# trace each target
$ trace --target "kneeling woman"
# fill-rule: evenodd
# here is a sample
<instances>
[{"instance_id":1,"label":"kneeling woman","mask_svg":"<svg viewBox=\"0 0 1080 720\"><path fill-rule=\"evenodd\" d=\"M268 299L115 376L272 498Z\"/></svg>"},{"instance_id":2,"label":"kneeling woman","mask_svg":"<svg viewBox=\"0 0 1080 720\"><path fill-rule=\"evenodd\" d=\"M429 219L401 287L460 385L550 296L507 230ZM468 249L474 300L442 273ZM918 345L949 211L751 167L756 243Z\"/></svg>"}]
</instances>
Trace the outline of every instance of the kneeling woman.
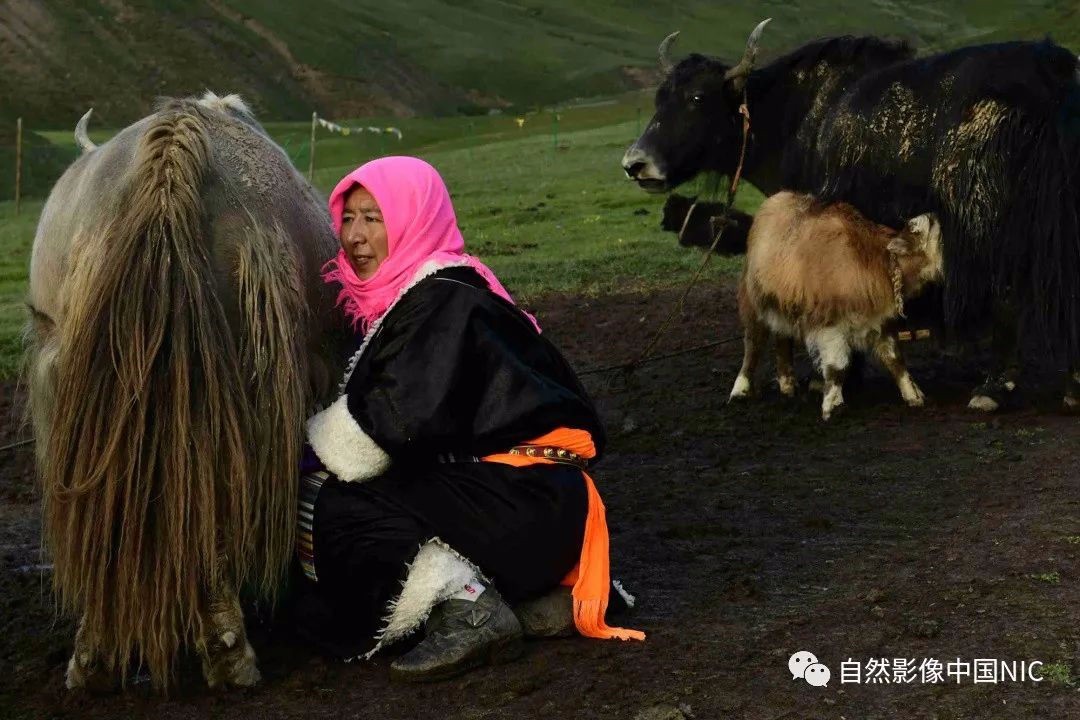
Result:
<instances>
[{"instance_id":1,"label":"kneeling woman","mask_svg":"<svg viewBox=\"0 0 1080 720\"><path fill-rule=\"evenodd\" d=\"M551 594L560 584L574 587L565 614L584 636L641 640L644 634L605 625L609 591L608 540L603 506L584 468L604 441L596 410L566 360L541 334L533 317L518 309L490 269L466 253L447 189L435 168L414 157L389 157L367 163L342 179L330 196L330 210L342 247L325 279L342 285L339 300L363 336L347 370L339 400L307 421L314 469L302 479L300 545L305 581L298 613L301 630L332 654L345 657L368 656L426 624L426 639L392 664L394 676L420 681L447 677L480 664L513 658L519 652L523 627L507 603L520 603Z\"/></svg>"}]
</instances>

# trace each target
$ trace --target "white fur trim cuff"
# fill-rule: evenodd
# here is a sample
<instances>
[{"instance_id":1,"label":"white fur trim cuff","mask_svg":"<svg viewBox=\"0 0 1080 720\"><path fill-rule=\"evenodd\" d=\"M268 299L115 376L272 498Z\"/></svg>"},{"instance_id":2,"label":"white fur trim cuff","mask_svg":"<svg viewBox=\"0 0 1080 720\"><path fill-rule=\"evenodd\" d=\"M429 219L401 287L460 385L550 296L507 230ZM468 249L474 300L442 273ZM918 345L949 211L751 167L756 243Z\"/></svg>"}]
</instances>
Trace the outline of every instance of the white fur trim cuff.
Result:
<instances>
[{"instance_id":1,"label":"white fur trim cuff","mask_svg":"<svg viewBox=\"0 0 1080 720\"><path fill-rule=\"evenodd\" d=\"M390 457L359 425L348 410L347 396L342 396L329 407L313 416L307 422L307 435L309 443L326 468L340 479L347 482L361 482L382 475L391 465Z\"/></svg>"}]
</instances>

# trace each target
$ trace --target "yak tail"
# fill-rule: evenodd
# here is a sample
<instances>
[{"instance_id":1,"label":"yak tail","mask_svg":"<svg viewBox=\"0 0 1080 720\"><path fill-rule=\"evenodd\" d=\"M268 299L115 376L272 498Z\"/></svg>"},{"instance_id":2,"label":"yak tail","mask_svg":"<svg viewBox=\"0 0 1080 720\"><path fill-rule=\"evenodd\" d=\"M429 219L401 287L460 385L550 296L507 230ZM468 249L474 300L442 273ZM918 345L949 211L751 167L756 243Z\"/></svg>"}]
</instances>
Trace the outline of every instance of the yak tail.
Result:
<instances>
[{"instance_id":1,"label":"yak tail","mask_svg":"<svg viewBox=\"0 0 1080 720\"><path fill-rule=\"evenodd\" d=\"M1039 152L1033 152L1023 172L1018 174L1018 187L1024 188L1026 197L1020 200L1030 212L1025 223L1006 228L1011 245L1006 247L1002 270L1011 286L1021 290L1021 323L1031 329L1042 345L1073 364L1080 362L1080 106L1080 89L1073 89L1070 118L1062 114L1070 108L1064 108L1037 131ZM1027 263L1021 261L1025 244L1028 250ZM1023 215L1014 211L1013 218Z\"/></svg>"},{"instance_id":2,"label":"yak tail","mask_svg":"<svg viewBox=\"0 0 1080 720\"><path fill-rule=\"evenodd\" d=\"M301 303L295 264L279 229L252 230L240 249L235 274L215 271L201 194L210 177L209 113L191 101L172 101L155 116L139 140L129 182L119 205L90 242L72 250L64 320L60 328L51 429L42 467L45 544L55 563L54 587L63 610L81 616L94 638L97 658L123 677L134 660L147 668L159 689L173 681L177 652L203 638L207 593L215 583L226 580L272 598L292 551L295 478L305 403ZM217 289L222 282L238 283L228 311Z\"/></svg>"},{"instance_id":3,"label":"yak tail","mask_svg":"<svg viewBox=\"0 0 1080 720\"><path fill-rule=\"evenodd\" d=\"M1075 363L1080 360L1080 89L1072 89L1070 101L1038 118L1013 113L994 135L981 157L982 164L990 163L1000 180L969 174L961 176L954 205L945 210L942 229L951 246L946 246L946 318L954 325L966 324L983 315L991 302L1007 302L1014 305L1027 340L1036 342L1042 351ZM996 212L989 211L988 198L999 204Z\"/></svg>"}]
</instances>

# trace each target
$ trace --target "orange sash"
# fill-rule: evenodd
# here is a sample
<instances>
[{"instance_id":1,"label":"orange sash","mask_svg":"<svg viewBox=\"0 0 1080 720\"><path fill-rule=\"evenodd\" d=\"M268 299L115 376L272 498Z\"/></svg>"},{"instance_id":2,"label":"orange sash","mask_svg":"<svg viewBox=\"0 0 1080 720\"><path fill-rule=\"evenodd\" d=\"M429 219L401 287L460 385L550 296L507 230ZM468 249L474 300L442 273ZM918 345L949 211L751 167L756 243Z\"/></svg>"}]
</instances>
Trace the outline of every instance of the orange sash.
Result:
<instances>
[{"instance_id":1,"label":"orange sash","mask_svg":"<svg viewBox=\"0 0 1080 720\"><path fill-rule=\"evenodd\" d=\"M604 505L592 479L587 473L582 472L587 488L588 505L584 536L579 562L562 581L561 585L574 587L572 591L575 624L580 634L599 639L645 640L645 634L641 631L607 626L604 619L608 604L611 586L609 560L609 539ZM522 444L563 448L587 459L595 457L596 451L590 434L582 430L561 428ZM484 461L501 463L518 467L539 463L550 464L556 461L543 457L535 457L524 454L501 453L483 457Z\"/></svg>"}]
</instances>

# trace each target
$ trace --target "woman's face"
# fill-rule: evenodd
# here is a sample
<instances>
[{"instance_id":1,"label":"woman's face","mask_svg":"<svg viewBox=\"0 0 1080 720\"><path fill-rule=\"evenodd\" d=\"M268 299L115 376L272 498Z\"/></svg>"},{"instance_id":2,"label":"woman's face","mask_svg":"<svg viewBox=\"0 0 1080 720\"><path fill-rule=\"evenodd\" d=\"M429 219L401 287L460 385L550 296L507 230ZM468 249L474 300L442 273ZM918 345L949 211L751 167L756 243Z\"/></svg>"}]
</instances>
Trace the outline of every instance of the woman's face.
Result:
<instances>
[{"instance_id":1,"label":"woman's face","mask_svg":"<svg viewBox=\"0 0 1080 720\"><path fill-rule=\"evenodd\" d=\"M339 240L352 268L359 279L366 280L373 276L378 268L388 255L388 245L387 234L382 214L373 196L364 187L358 187L347 194L343 212Z\"/></svg>"}]
</instances>

